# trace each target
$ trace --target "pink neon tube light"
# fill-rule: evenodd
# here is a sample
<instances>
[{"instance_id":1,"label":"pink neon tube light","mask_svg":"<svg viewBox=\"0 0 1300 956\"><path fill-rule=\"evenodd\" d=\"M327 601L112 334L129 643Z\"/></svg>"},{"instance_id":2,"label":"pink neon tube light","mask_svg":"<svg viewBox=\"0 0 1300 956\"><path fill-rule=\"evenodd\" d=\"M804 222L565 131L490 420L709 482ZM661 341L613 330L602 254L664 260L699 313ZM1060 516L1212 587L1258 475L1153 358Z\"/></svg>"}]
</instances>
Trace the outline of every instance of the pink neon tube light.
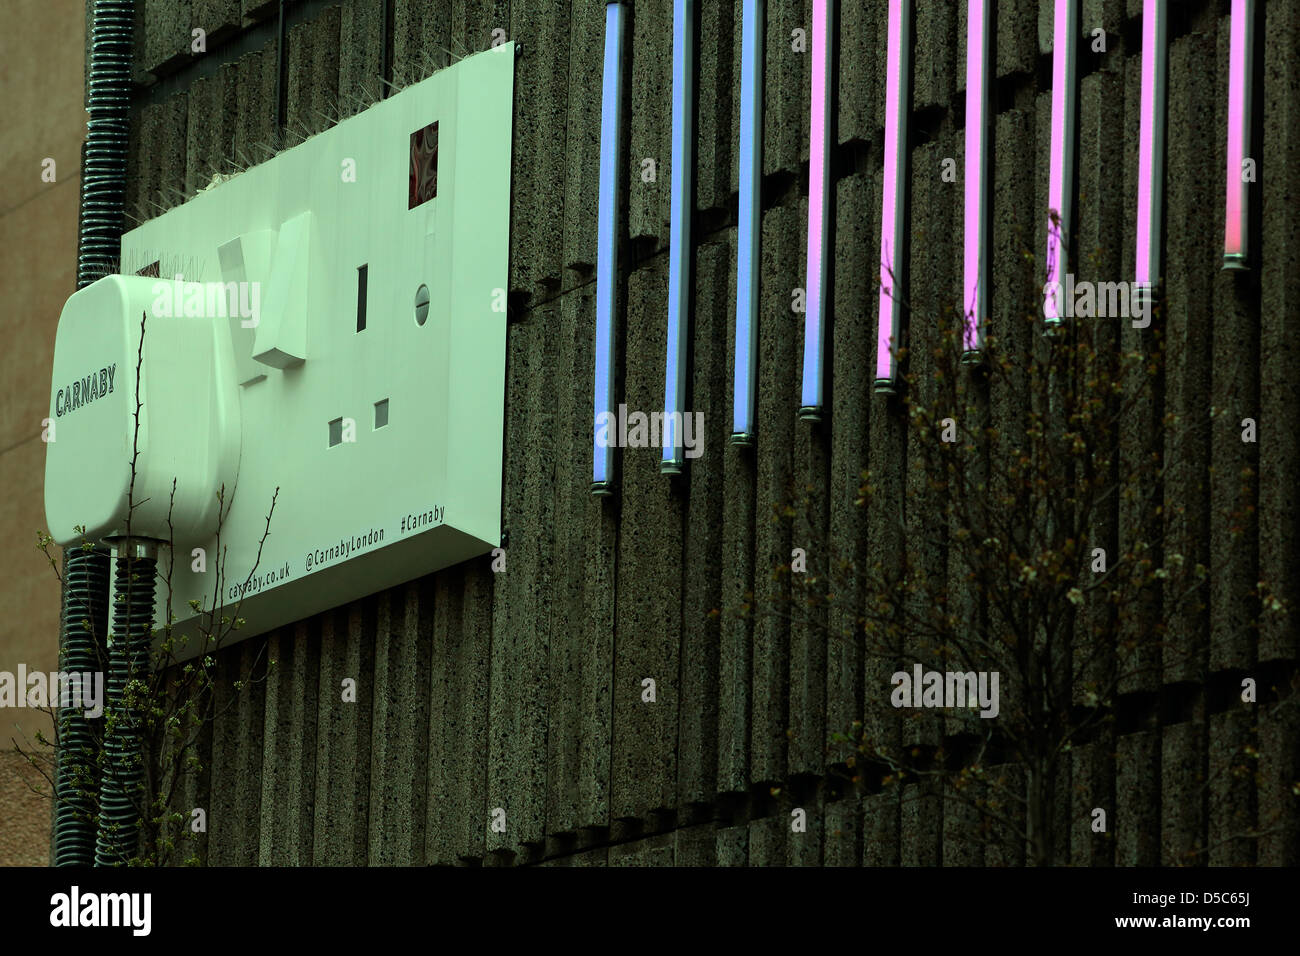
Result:
<instances>
[{"instance_id":1,"label":"pink neon tube light","mask_svg":"<svg viewBox=\"0 0 1300 956\"><path fill-rule=\"evenodd\" d=\"M889 0L887 75L882 208L881 262L877 333L876 384L877 391L888 391L894 384L896 373L896 355L901 329L902 281L902 262L906 157L906 114L909 104L909 71L907 61L910 44L911 0Z\"/></svg>"},{"instance_id":2,"label":"pink neon tube light","mask_svg":"<svg viewBox=\"0 0 1300 956\"><path fill-rule=\"evenodd\" d=\"M986 181L987 157L989 36L988 27L991 0L969 0L968 7L966 94L964 243L964 295L965 321L963 345L966 352L973 353L980 348L987 311L987 261L988 217Z\"/></svg>"},{"instance_id":3,"label":"pink neon tube light","mask_svg":"<svg viewBox=\"0 0 1300 956\"><path fill-rule=\"evenodd\" d=\"M1074 152L1076 53L1078 41L1078 0L1055 0L1054 21L1051 140L1049 172L1049 214L1047 227L1046 276L1048 287L1058 291L1045 297L1044 312L1048 324L1058 324L1061 318L1060 283L1064 282L1067 267L1066 258L1071 227L1072 183Z\"/></svg>"}]
</instances>

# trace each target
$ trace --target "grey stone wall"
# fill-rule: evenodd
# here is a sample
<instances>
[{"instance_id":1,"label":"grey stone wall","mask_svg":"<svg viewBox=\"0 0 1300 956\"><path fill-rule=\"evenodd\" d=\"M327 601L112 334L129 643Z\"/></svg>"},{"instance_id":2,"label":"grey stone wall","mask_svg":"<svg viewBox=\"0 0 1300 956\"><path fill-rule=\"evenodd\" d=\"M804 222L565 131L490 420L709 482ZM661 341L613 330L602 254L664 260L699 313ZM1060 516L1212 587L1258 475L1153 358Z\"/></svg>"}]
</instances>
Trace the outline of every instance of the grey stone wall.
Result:
<instances>
[{"instance_id":1,"label":"grey stone wall","mask_svg":"<svg viewBox=\"0 0 1300 956\"><path fill-rule=\"evenodd\" d=\"M881 0L840 2L830 417L818 430L796 420L803 324L789 310L791 289L804 285L809 57L790 51L790 30L811 27L811 0L768 0L758 446L749 453L730 447L741 2L701 3L695 324L690 408L706 413L707 449L680 484L658 475L657 454L622 452L622 482L613 501L589 496L603 3L592 0L395 0L389 32L378 0L290 3L286 101L289 124L320 130L336 102L373 91L385 60L399 79L427 73L440 54L484 50L497 27L525 46L516 74L504 513L509 571L494 576L485 557L314 617L223 652L222 712L200 747L208 768L184 799L209 809L208 864L695 864L704 865L1017 864L1016 854L985 845L961 812L925 788L846 797L831 781L830 735L862 717L864 695L884 693L889 675L813 627L735 613L749 590L770 603L788 587L769 573L802 546L818 568L833 554L860 558L900 547L888 518L852 507L862 468L871 467L900 508L921 479L900 413L872 388L887 7ZM1072 822L1060 839L1075 864L1161 864L1208 845L1210 862L1292 864L1299 860L1300 725L1294 720L1252 726L1252 716L1214 688L1242 670L1291 675L1299 652L1294 618L1255 631L1236 627L1256 574L1297 595L1298 361L1300 344L1300 6L1270 2L1264 32L1263 238L1257 284L1219 273L1229 25L1224 3L1171 2L1167 208L1168 333L1190 343L1161 396L1166 407L1207 414L1231 357L1244 410L1261 422L1261 443L1244 446L1230 420L1194 449L1199 468L1165 498L1185 504L1188 553L1217 553L1231 530L1212 517L1243 467L1256 469L1258 520L1247 528L1249 561L1213 584L1207 616L1178 622L1197 664L1128 688L1121 722L1074 754L1067 776ZM159 79L138 92L130 199L169 205L231 159L276 139L276 6L241 0L140 0L139 71ZM662 401L667 279L671 0L636 0L630 37L626 313L621 328L622 396L635 409ZM961 287L961 188L939 182L940 159L963 156L965 4L916 0L911 226L912 336L927 342L926 311ZM1001 0L997 17L993 282L994 322L1025 308L1015 234L1043 247L1050 109L1050 4ZM1138 122L1140 2L1085 0L1083 24L1108 30L1109 53L1080 79L1079 246L1105 255L1078 272L1124 277L1132 259ZM1220 771L1244 743L1261 751L1257 774L1242 779ZM772 521L772 505L808 488L811 499L792 526ZM1085 824L1091 806L1113 807L1113 840L1094 841ZM1280 812L1284 824L1255 840L1223 840L1246 823ZM268 681L236 695L232 682L250 676L260 654L280 662ZM226 38L200 59L187 54L192 26ZM1133 441L1160 435L1157 411L1133 421ZM336 703L341 677L358 679L359 705ZM790 833L790 806L808 810L808 833ZM657 159L658 183L640 183L640 158ZM658 704L640 703L644 676L658 681ZM990 414L1007 416L1018 396L995 395ZM506 809L507 832L490 832L489 814ZM1188 800L1209 779L1209 798Z\"/></svg>"}]
</instances>

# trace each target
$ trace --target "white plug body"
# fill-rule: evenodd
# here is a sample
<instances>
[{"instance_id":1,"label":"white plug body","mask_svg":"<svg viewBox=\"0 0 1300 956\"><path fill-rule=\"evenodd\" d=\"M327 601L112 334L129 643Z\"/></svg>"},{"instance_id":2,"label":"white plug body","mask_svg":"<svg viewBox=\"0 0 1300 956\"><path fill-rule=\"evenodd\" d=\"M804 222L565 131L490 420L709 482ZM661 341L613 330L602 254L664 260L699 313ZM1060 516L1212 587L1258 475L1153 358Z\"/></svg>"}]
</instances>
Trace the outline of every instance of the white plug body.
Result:
<instances>
[{"instance_id":1,"label":"white plug body","mask_svg":"<svg viewBox=\"0 0 1300 956\"><path fill-rule=\"evenodd\" d=\"M53 424L53 440L47 442L45 500L48 529L58 544L110 540L129 535L160 540L206 538L216 532L219 510L218 493L224 485L226 501L235 493L240 449L240 414L230 337L224 323L204 317L158 314L160 296L175 297L176 282L111 274L76 292L66 303L57 328L49 416Z\"/></svg>"}]
</instances>

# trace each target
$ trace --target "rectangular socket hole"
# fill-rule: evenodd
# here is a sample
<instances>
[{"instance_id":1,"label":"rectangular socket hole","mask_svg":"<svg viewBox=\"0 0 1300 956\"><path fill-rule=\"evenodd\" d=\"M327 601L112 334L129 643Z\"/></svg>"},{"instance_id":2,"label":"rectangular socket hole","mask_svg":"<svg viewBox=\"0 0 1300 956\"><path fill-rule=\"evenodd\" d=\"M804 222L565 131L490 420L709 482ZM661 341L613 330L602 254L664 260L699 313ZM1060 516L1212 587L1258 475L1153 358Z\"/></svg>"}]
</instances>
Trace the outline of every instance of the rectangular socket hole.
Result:
<instances>
[{"instance_id":1,"label":"rectangular socket hole","mask_svg":"<svg viewBox=\"0 0 1300 956\"><path fill-rule=\"evenodd\" d=\"M329 434L329 447L334 447L342 442L342 417L328 422Z\"/></svg>"},{"instance_id":2,"label":"rectangular socket hole","mask_svg":"<svg viewBox=\"0 0 1300 956\"><path fill-rule=\"evenodd\" d=\"M389 400L385 399L374 403L374 428L377 429L384 427L388 424L389 412Z\"/></svg>"},{"instance_id":3,"label":"rectangular socket hole","mask_svg":"<svg viewBox=\"0 0 1300 956\"><path fill-rule=\"evenodd\" d=\"M357 312L356 329L358 333L366 330L366 313L367 291L368 264L363 264L357 268L358 275Z\"/></svg>"}]
</instances>

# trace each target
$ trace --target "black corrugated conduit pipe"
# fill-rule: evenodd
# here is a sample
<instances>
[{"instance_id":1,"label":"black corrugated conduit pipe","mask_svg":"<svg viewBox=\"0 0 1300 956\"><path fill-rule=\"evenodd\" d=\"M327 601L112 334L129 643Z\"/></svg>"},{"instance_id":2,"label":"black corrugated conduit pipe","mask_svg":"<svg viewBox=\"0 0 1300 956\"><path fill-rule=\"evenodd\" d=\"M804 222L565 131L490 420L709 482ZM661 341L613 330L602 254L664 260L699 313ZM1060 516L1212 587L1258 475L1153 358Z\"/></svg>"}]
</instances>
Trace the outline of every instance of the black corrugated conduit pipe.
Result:
<instances>
[{"instance_id":1,"label":"black corrugated conduit pipe","mask_svg":"<svg viewBox=\"0 0 1300 956\"><path fill-rule=\"evenodd\" d=\"M119 260L123 220L129 122L134 8L135 0L87 0L93 4L91 46L86 108L89 115L81 185L81 205L77 284L79 290L112 271Z\"/></svg>"},{"instance_id":2,"label":"black corrugated conduit pipe","mask_svg":"<svg viewBox=\"0 0 1300 956\"><path fill-rule=\"evenodd\" d=\"M87 0L91 5L91 45L86 107L89 114L81 180L76 288L81 289L118 267L123 221L133 43L134 0ZM94 861L97 782L96 728L81 712L70 707L58 712L59 739L55 782L54 865L89 865ZM103 665L107 625L107 590L110 557L104 549L83 550L75 547L65 551L59 665L66 674L100 671Z\"/></svg>"},{"instance_id":3,"label":"black corrugated conduit pipe","mask_svg":"<svg viewBox=\"0 0 1300 956\"><path fill-rule=\"evenodd\" d=\"M139 539L124 539L118 543L113 598L113 637L106 685L104 751L99 820L95 857L95 866L126 865L138 855L141 810L145 799L143 733L145 681L149 668L155 601L157 544Z\"/></svg>"},{"instance_id":4,"label":"black corrugated conduit pipe","mask_svg":"<svg viewBox=\"0 0 1300 956\"><path fill-rule=\"evenodd\" d=\"M94 860L98 806L98 742L101 732L101 720L87 720L83 710L70 707L59 710L57 765L55 780L54 861L57 866L77 865L90 866ZM82 675L101 670L107 624L109 556L101 550L69 546L64 553L64 563L59 666L61 673Z\"/></svg>"}]
</instances>

